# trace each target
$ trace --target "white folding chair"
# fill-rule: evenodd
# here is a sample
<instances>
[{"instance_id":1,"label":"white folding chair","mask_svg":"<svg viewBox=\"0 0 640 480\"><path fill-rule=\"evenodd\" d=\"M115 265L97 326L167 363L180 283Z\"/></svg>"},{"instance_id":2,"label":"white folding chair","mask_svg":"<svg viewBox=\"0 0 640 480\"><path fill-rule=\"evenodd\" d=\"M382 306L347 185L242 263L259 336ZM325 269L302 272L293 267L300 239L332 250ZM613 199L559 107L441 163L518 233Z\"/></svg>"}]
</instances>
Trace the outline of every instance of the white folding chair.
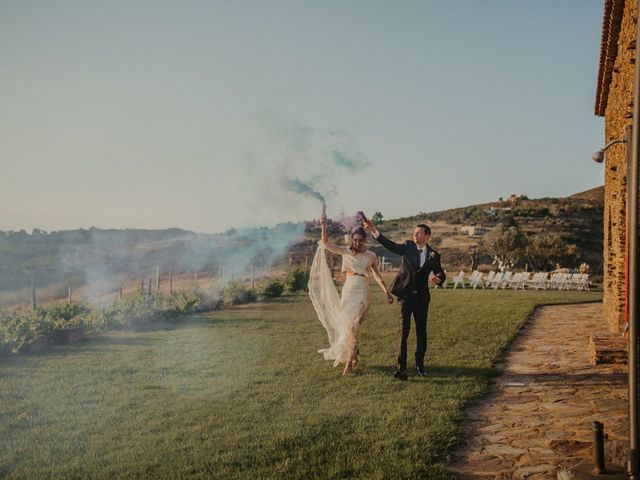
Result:
<instances>
[{"instance_id":1,"label":"white folding chair","mask_svg":"<svg viewBox=\"0 0 640 480\"><path fill-rule=\"evenodd\" d=\"M475 270L472 274L469 279L470 283L470 286L474 289L476 289L480 284L484 289L484 285L482 277L482 273L477 270Z\"/></svg>"},{"instance_id":2,"label":"white folding chair","mask_svg":"<svg viewBox=\"0 0 640 480\"><path fill-rule=\"evenodd\" d=\"M494 278L496 274L496 272L492 270L492 271L489 272L486 278L486 279L483 280L483 288L485 288L485 286L489 286L490 287Z\"/></svg>"},{"instance_id":3,"label":"white folding chair","mask_svg":"<svg viewBox=\"0 0 640 480\"><path fill-rule=\"evenodd\" d=\"M513 273L509 271L506 271L504 275L498 286L498 288L503 288L503 289L507 288L508 285L513 275Z\"/></svg>"},{"instance_id":4,"label":"white folding chair","mask_svg":"<svg viewBox=\"0 0 640 480\"><path fill-rule=\"evenodd\" d=\"M491 288L495 289L499 288L506 273L502 272L497 272L499 273L496 273L492 280L491 284Z\"/></svg>"},{"instance_id":5,"label":"white folding chair","mask_svg":"<svg viewBox=\"0 0 640 480\"><path fill-rule=\"evenodd\" d=\"M453 289L455 290L459 284L461 285L464 290L465 286L465 282L464 271L460 271L460 273L454 278L453 283Z\"/></svg>"}]
</instances>

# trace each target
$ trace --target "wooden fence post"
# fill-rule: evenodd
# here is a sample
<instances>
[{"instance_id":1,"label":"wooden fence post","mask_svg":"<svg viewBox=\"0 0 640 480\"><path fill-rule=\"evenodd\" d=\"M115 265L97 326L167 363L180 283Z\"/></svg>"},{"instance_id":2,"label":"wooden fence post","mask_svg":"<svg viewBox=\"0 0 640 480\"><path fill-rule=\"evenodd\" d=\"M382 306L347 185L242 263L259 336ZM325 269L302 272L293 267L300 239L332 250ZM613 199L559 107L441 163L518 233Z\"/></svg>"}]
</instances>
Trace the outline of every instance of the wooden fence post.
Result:
<instances>
[{"instance_id":1,"label":"wooden fence post","mask_svg":"<svg viewBox=\"0 0 640 480\"><path fill-rule=\"evenodd\" d=\"M173 268L170 269L169 286L169 291L171 295L173 292Z\"/></svg>"},{"instance_id":2,"label":"wooden fence post","mask_svg":"<svg viewBox=\"0 0 640 480\"><path fill-rule=\"evenodd\" d=\"M72 288L70 284L68 287L68 300L67 298L68 304L70 304L72 303Z\"/></svg>"},{"instance_id":3,"label":"wooden fence post","mask_svg":"<svg viewBox=\"0 0 640 480\"><path fill-rule=\"evenodd\" d=\"M152 279L150 276L148 279L147 291L147 295L150 296L151 296L152 284Z\"/></svg>"},{"instance_id":4,"label":"wooden fence post","mask_svg":"<svg viewBox=\"0 0 640 480\"><path fill-rule=\"evenodd\" d=\"M157 265L156 268L156 292L159 292L160 290L160 278L159 265Z\"/></svg>"},{"instance_id":5,"label":"wooden fence post","mask_svg":"<svg viewBox=\"0 0 640 480\"><path fill-rule=\"evenodd\" d=\"M254 265L251 265L251 288L253 289L255 286L255 280Z\"/></svg>"},{"instance_id":6,"label":"wooden fence post","mask_svg":"<svg viewBox=\"0 0 640 480\"><path fill-rule=\"evenodd\" d=\"M36 309L36 296L35 285L33 277L33 275L31 275L31 298L32 310L35 311Z\"/></svg>"},{"instance_id":7,"label":"wooden fence post","mask_svg":"<svg viewBox=\"0 0 640 480\"><path fill-rule=\"evenodd\" d=\"M122 301L123 295L123 285L121 282L119 289L119 300Z\"/></svg>"}]
</instances>

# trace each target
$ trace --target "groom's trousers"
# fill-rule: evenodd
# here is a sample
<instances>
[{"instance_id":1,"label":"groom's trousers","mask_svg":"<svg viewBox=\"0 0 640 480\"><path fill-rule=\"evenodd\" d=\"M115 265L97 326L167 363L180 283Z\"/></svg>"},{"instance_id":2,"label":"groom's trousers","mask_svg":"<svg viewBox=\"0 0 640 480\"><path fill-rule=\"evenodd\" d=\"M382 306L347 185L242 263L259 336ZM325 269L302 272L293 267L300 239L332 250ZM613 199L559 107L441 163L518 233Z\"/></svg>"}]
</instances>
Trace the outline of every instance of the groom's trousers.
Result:
<instances>
[{"instance_id":1,"label":"groom's trousers","mask_svg":"<svg viewBox=\"0 0 640 480\"><path fill-rule=\"evenodd\" d=\"M415 362L417 367L424 367L424 359L427 347L427 320L429 305L429 298L424 298L418 294L412 294L398 299L399 307L399 314L397 334L398 367L403 370L407 370L407 340L409 335L411 324L411 316L413 315L415 321L416 331L416 341Z\"/></svg>"}]
</instances>

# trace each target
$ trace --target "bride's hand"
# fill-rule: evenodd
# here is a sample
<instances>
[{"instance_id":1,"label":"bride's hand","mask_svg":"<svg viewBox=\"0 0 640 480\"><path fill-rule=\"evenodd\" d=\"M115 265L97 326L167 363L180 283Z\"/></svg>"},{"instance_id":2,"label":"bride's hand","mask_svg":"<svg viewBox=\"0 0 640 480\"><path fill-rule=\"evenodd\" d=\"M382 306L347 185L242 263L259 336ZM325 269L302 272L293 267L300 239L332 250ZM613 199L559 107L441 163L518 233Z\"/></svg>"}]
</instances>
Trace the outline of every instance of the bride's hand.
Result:
<instances>
[{"instance_id":1,"label":"bride's hand","mask_svg":"<svg viewBox=\"0 0 640 480\"><path fill-rule=\"evenodd\" d=\"M387 292L387 303L389 304L393 304L394 301L392 296L390 292Z\"/></svg>"}]
</instances>

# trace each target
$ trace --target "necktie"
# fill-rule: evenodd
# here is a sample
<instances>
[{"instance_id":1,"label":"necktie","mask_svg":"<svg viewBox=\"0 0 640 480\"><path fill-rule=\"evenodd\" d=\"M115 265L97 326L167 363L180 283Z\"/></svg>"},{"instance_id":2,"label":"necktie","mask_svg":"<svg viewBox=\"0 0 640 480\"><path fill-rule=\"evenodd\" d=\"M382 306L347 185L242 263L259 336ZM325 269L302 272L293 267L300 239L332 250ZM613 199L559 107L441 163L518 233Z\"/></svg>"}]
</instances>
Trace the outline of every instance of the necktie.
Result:
<instances>
[{"instance_id":1,"label":"necktie","mask_svg":"<svg viewBox=\"0 0 640 480\"><path fill-rule=\"evenodd\" d=\"M419 266L421 267L423 263L422 261L422 257L423 249L418 249L419 257Z\"/></svg>"}]
</instances>

